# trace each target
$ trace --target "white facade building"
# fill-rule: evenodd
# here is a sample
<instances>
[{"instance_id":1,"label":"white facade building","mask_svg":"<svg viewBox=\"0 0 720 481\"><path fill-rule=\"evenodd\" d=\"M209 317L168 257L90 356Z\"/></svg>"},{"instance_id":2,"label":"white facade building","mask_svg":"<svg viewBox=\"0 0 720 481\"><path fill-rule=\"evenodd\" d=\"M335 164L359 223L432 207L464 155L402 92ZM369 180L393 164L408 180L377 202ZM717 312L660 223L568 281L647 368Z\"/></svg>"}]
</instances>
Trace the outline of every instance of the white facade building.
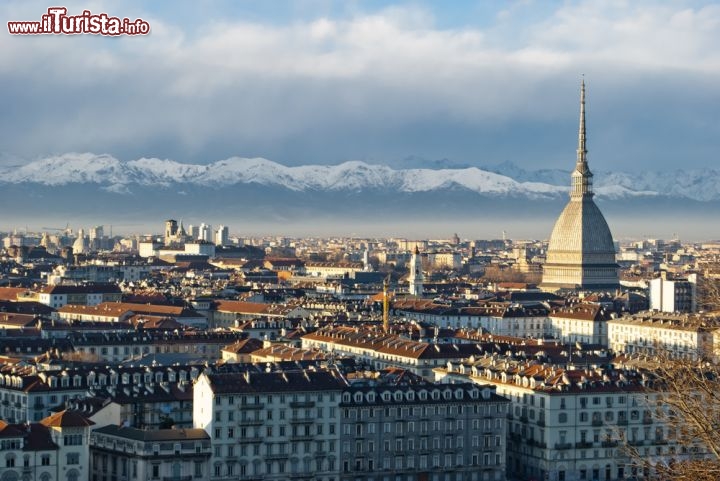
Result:
<instances>
[{"instance_id":1,"label":"white facade building","mask_svg":"<svg viewBox=\"0 0 720 481\"><path fill-rule=\"evenodd\" d=\"M206 430L212 437L211 480L245 479L283 480L289 477L321 481L330 481L337 478L340 454L339 444L340 416L337 406L345 384L343 377L334 371L316 371L307 370L287 372L253 372L225 374L201 374L194 387L194 427Z\"/></svg>"},{"instance_id":2,"label":"white facade building","mask_svg":"<svg viewBox=\"0 0 720 481\"><path fill-rule=\"evenodd\" d=\"M609 348L617 352L628 353L661 354L668 354L675 357L691 358L712 357L716 355L716 340L718 330L707 327L716 323L706 322L701 316L686 314L674 314L655 312L650 311L615 319L608 322L608 330Z\"/></svg>"},{"instance_id":3,"label":"white facade building","mask_svg":"<svg viewBox=\"0 0 720 481\"><path fill-rule=\"evenodd\" d=\"M409 287L409 294L418 297L422 297L423 293L423 285L424 277L422 267L422 258L417 247L412 255L410 265L410 271L408 279Z\"/></svg>"},{"instance_id":4,"label":"white facade building","mask_svg":"<svg viewBox=\"0 0 720 481\"><path fill-rule=\"evenodd\" d=\"M661 277L653 279L649 282L649 293L650 309L666 312L695 312L697 309L697 274L691 274L684 279L668 279L666 271L662 271Z\"/></svg>"},{"instance_id":5,"label":"white facade building","mask_svg":"<svg viewBox=\"0 0 720 481\"><path fill-rule=\"evenodd\" d=\"M229 240L229 228L221 224L215 232L215 244L219 246L224 246L229 245L230 241Z\"/></svg>"}]
</instances>

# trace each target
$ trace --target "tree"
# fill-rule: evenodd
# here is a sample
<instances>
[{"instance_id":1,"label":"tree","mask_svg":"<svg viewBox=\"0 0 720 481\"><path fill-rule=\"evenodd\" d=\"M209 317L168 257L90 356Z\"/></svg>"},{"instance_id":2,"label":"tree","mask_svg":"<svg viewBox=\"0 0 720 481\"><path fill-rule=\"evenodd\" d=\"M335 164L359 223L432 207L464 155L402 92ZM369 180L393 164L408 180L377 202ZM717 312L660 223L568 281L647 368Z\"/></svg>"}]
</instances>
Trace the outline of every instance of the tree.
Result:
<instances>
[{"instance_id":1,"label":"tree","mask_svg":"<svg viewBox=\"0 0 720 481\"><path fill-rule=\"evenodd\" d=\"M716 481L720 479L720 366L709 359L692 359L672 355L667 352L659 352L649 363L649 372L653 373L647 408L651 413L656 449L663 450L647 454L629 442L625 447L627 453L643 470L651 480L666 481Z\"/></svg>"}]
</instances>

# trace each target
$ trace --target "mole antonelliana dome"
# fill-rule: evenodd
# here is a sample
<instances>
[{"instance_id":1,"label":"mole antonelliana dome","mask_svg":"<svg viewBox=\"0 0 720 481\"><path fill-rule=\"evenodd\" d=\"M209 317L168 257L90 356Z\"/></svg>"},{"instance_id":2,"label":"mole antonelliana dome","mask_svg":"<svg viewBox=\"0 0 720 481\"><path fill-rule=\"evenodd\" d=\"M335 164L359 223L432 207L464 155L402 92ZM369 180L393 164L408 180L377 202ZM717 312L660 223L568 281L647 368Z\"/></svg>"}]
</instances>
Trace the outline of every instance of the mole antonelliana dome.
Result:
<instances>
[{"instance_id":1,"label":"mole antonelliana dome","mask_svg":"<svg viewBox=\"0 0 720 481\"><path fill-rule=\"evenodd\" d=\"M605 218L593 200L592 177L587 161L585 118L585 85L583 80L581 87L579 135L576 166L571 176L570 200L556 222L550 238L541 287L544 291L556 291L562 289L613 290L619 287L618 272L615 256L615 249L612 236Z\"/></svg>"}]
</instances>

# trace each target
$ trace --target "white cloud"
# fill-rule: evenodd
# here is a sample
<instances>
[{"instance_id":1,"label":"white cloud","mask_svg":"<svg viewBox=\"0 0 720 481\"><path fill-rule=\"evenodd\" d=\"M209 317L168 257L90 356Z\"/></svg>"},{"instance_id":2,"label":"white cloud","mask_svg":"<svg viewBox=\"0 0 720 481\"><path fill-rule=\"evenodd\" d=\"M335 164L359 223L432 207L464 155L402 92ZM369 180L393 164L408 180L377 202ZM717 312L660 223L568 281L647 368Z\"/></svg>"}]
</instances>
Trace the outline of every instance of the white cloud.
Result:
<instances>
[{"instance_id":1,"label":"white cloud","mask_svg":"<svg viewBox=\"0 0 720 481\"><path fill-rule=\"evenodd\" d=\"M481 27L438 28L431 10L402 6L333 18L326 14L306 21L275 23L231 19L194 26L193 34L160 16L150 15L136 7L125 13L117 3L95 2L91 9L147 18L153 33L147 37L108 39L93 37L9 37L0 51L0 83L8 96L16 95L33 104L26 112L18 110L19 122L5 125L0 140L13 151L43 153L67 150L93 150L103 152L131 144L156 149L171 141L195 154L212 151L212 143L235 145L233 155L272 155L259 150L289 142L332 143L339 130L356 129L357 138L376 136L381 129L407 128L415 122L458 122L477 126L505 124L510 129L515 121L557 120L574 114L575 91L569 92L581 72L588 74L590 81L617 87L629 80L627 98L641 82L669 72L691 82L700 75L717 79L720 69L720 6L713 4L693 8L682 3L614 1L600 0L565 4L528 24L528 9L539 7L531 2L518 2L497 15L495 26ZM20 2L0 7L3 19L36 19L43 12ZM416 152L408 144L406 153ZM384 145L374 147L381 154Z\"/></svg>"}]
</instances>

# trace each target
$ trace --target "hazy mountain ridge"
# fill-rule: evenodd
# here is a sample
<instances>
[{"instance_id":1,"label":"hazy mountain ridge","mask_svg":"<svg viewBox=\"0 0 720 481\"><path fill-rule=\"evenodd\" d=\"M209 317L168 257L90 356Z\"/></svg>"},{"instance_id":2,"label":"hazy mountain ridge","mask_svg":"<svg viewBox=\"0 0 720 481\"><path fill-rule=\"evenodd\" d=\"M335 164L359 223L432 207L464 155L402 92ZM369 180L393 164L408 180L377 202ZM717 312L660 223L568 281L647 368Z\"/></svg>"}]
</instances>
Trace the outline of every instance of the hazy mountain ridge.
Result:
<instances>
[{"instance_id":1,"label":"hazy mountain ridge","mask_svg":"<svg viewBox=\"0 0 720 481\"><path fill-rule=\"evenodd\" d=\"M547 169L535 171L524 170L509 162L486 168L469 167L461 168L411 168L399 169L357 161L350 161L335 165L307 165L290 167L262 158L246 158L234 157L206 164L187 164L165 159L143 158L124 162L106 154L71 153L43 158L22 164L6 162L0 165L0 183L33 183L48 186L62 186L72 184L97 184L107 191L119 194L133 193L133 186L152 186L182 189L183 184L215 188L238 185L256 184L277 187L297 192L320 191L340 191L359 192L363 191L428 192L460 188L484 195L516 196L536 199L564 197L568 189L569 172ZM712 169L697 169L688 171L662 172L645 172L639 175L620 172L596 172L595 177L595 189L599 197L613 199L642 196L649 197L661 195L703 201L720 199L720 172Z\"/></svg>"},{"instance_id":2,"label":"hazy mountain ridge","mask_svg":"<svg viewBox=\"0 0 720 481\"><path fill-rule=\"evenodd\" d=\"M644 171L640 173L618 172L612 172L593 170L595 191L600 195L615 197L624 195L628 191L647 194L689 199L697 201L707 201L720 200L720 169L697 169L666 171ZM487 170L510 177L518 181L547 183L553 185L565 185L569 183L570 172L559 169L542 169L534 171L525 170L511 162L507 162L483 168Z\"/></svg>"}]
</instances>

